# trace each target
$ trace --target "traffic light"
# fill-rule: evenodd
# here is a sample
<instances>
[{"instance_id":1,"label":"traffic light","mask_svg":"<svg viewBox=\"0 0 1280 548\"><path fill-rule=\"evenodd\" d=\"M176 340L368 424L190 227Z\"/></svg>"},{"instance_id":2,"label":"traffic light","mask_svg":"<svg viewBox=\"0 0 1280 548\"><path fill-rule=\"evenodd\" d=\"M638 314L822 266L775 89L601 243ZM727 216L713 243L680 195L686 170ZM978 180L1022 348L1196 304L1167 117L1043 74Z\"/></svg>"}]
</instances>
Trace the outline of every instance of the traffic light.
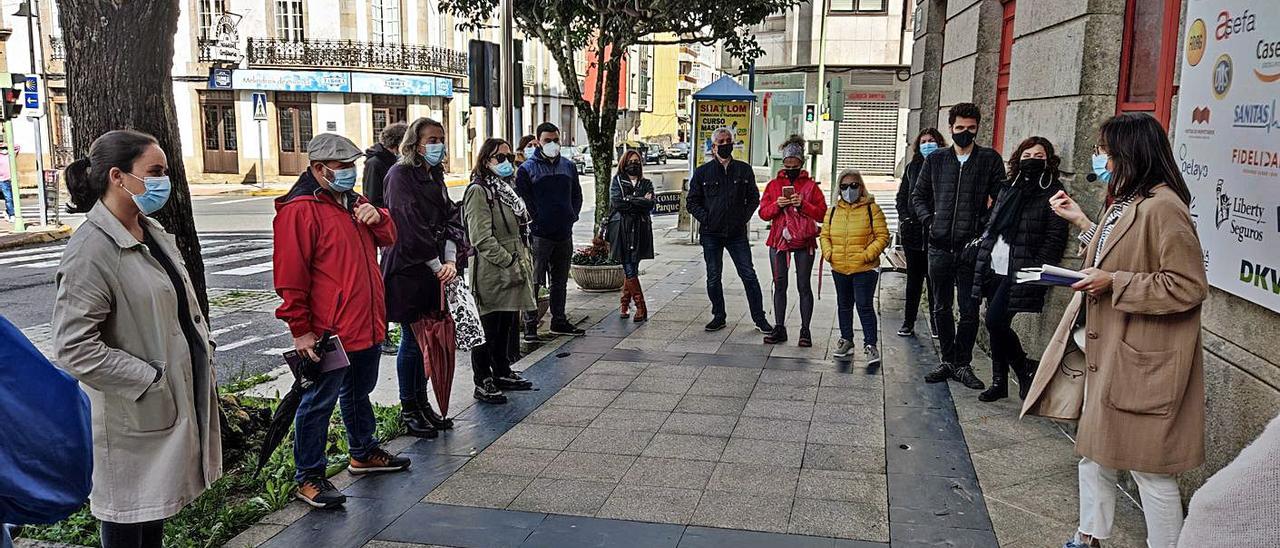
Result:
<instances>
[{"instance_id":1,"label":"traffic light","mask_svg":"<svg viewBox=\"0 0 1280 548\"><path fill-rule=\"evenodd\" d=\"M827 119L837 122L842 120L844 102L843 85L843 81L841 77L836 77L826 82L827 115Z\"/></svg>"},{"instance_id":2,"label":"traffic light","mask_svg":"<svg viewBox=\"0 0 1280 548\"><path fill-rule=\"evenodd\" d=\"M812 123L816 121L817 104L805 104L805 123Z\"/></svg>"},{"instance_id":3,"label":"traffic light","mask_svg":"<svg viewBox=\"0 0 1280 548\"><path fill-rule=\"evenodd\" d=\"M0 75L0 93L3 105L0 114L0 120L11 120L17 118L24 106L24 99L23 94L25 89L26 79L26 74L12 73L14 74ZM1 81L6 77L9 78L8 82Z\"/></svg>"}]
</instances>

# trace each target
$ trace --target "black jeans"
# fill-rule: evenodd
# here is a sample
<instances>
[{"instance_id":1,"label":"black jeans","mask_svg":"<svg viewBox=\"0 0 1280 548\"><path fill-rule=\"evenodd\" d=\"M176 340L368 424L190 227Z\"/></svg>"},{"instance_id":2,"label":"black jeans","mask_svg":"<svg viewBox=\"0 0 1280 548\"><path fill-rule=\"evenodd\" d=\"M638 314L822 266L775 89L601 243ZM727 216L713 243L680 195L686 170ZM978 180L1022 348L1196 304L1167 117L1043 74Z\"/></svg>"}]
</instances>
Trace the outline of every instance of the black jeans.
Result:
<instances>
[{"instance_id":1,"label":"black jeans","mask_svg":"<svg viewBox=\"0 0 1280 548\"><path fill-rule=\"evenodd\" d=\"M100 526L102 548L162 548L164 520L157 520L148 522L124 524L103 521Z\"/></svg>"},{"instance_id":2,"label":"black jeans","mask_svg":"<svg viewBox=\"0 0 1280 548\"><path fill-rule=\"evenodd\" d=\"M832 270L832 274L837 294L837 318L842 339L853 341L854 332L852 324L853 311L856 307L863 332L863 345L878 346L877 314L874 308L874 301L879 274L874 270L847 275Z\"/></svg>"},{"instance_id":3,"label":"black jeans","mask_svg":"<svg viewBox=\"0 0 1280 548\"><path fill-rule=\"evenodd\" d=\"M550 293L549 313L553 321L558 320L568 321L565 311L566 303L567 282L569 275L570 263L573 251L573 242L571 238L561 241L550 240L531 235L531 247L533 258L535 288L534 295L539 295L541 287L549 287ZM537 310L532 310L525 313L524 320L526 331L536 330L538 321Z\"/></svg>"},{"instance_id":4,"label":"black jeans","mask_svg":"<svg viewBox=\"0 0 1280 548\"><path fill-rule=\"evenodd\" d=\"M930 302L933 300L932 289L928 287L928 251L924 249L904 249L906 263L907 277L905 289L905 318L904 325L913 327L916 322L922 293L928 289Z\"/></svg>"},{"instance_id":5,"label":"black jeans","mask_svg":"<svg viewBox=\"0 0 1280 548\"><path fill-rule=\"evenodd\" d=\"M932 309L937 325L942 361L960 367L971 365L973 347L976 340L979 321L979 300L973 294L974 264L960 259L959 254L930 248L928 252L928 267L931 286ZM953 311L953 304L958 304L959 320L957 325Z\"/></svg>"},{"instance_id":6,"label":"black jeans","mask_svg":"<svg viewBox=\"0 0 1280 548\"><path fill-rule=\"evenodd\" d=\"M508 312L503 311L486 313L480 318L486 341L483 345L472 349L470 353L475 384L479 386L487 378L492 377L507 376L511 374L510 342L517 337L517 312Z\"/></svg>"},{"instance_id":7,"label":"black jeans","mask_svg":"<svg viewBox=\"0 0 1280 548\"><path fill-rule=\"evenodd\" d=\"M811 278L815 254L810 250L802 250L780 251L770 247L769 253L772 270L773 292L773 303L776 322L776 326L784 326L787 309L788 274L791 262L795 263L797 287L799 298L802 330L808 331L814 307L814 297L811 285Z\"/></svg>"},{"instance_id":8,"label":"black jeans","mask_svg":"<svg viewBox=\"0 0 1280 548\"><path fill-rule=\"evenodd\" d=\"M989 274L984 285L984 294L987 299L987 308L985 318L986 327L990 336L992 360L997 363L1012 364L1017 368L1025 358L1026 354L1015 331L1010 326L1016 312L1010 310L1010 294L1015 283L1011 277Z\"/></svg>"},{"instance_id":9,"label":"black jeans","mask_svg":"<svg viewBox=\"0 0 1280 548\"><path fill-rule=\"evenodd\" d=\"M730 238L704 233L700 237L707 272L706 291L712 306L712 315L718 319L725 319L727 315L722 286L723 252L728 252L738 274L743 283L752 319L757 324L768 323L763 308L762 291L753 265L749 240L745 234Z\"/></svg>"}]
</instances>

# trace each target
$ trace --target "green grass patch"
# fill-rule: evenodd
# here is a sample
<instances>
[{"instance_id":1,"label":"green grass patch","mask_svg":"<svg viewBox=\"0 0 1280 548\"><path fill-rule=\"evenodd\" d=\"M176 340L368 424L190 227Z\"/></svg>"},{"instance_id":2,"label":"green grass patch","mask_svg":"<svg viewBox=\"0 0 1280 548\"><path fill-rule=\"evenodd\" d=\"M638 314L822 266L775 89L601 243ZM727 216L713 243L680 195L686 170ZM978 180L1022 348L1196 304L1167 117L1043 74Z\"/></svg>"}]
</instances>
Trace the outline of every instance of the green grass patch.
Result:
<instances>
[{"instance_id":1,"label":"green grass patch","mask_svg":"<svg viewBox=\"0 0 1280 548\"><path fill-rule=\"evenodd\" d=\"M222 401L228 427L224 433L224 475L204 493L165 524L164 545L182 547L214 547L223 545L270 513L280 509L293 500L294 485L293 436L291 432L259 473L255 468L258 450L261 446L263 431L277 405L278 400L224 396ZM17 537L86 546L100 546L99 524L86 507L57 524L24 527ZM330 422L327 451L328 464L327 471L330 477L345 468L348 461L348 444L339 413L336 408ZM374 405L378 440L389 440L404 433L399 406L386 407ZM239 382L248 382L256 378L251 377Z\"/></svg>"}]
</instances>

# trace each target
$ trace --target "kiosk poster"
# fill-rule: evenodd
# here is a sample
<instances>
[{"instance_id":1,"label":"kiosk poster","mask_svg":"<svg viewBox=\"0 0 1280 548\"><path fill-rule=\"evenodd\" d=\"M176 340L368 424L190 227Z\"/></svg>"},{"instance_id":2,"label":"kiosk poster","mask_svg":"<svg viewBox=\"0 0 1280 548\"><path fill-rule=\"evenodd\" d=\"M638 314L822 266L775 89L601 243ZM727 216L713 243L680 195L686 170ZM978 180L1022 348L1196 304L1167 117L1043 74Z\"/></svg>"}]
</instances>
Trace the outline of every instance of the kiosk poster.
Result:
<instances>
[{"instance_id":1,"label":"kiosk poster","mask_svg":"<svg viewBox=\"0 0 1280 548\"><path fill-rule=\"evenodd\" d=\"M695 157L693 166L701 165L712 158L711 147L712 132L721 127L726 127L735 132L735 149L734 158L748 162L747 154L750 150L750 144L752 107L749 101L701 100L696 102L696 130L694 143Z\"/></svg>"}]
</instances>

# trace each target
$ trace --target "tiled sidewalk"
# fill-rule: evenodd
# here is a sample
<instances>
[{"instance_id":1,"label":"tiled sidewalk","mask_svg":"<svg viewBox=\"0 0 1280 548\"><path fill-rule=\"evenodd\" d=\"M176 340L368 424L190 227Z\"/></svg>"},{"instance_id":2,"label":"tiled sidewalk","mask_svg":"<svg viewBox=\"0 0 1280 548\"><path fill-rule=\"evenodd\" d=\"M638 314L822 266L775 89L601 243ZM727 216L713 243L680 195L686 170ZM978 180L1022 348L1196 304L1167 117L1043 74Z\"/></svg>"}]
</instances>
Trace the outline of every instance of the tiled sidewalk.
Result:
<instances>
[{"instance_id":1,"label":"tiled sidewalk","mask_svg":"<svg viewBox=\"0 0 1280 548\"><path fill-rule=\"evenodd\" d=\"M713 334L701 330L709 315L699 248L668 241L659 245L660 257L643 268L652 320L640 326L614 315L618 295L571 292L571 305L593 322L587 335L531 357L524 370L539 390L511 394L507 406L471 405L469 379L460 362L454 401L467 406L456 415L457 427L435 440L398 439L389 445L415 461L409 473L355 479L343 472L334 481L351 498L343 512L310 512L295 502L229 544L235 546L532 546L731 546L916 547L1059 546L1071 530L1075 511L1074 463L1070 443L1057 428L1042 420L1016 421L1016 403L979 404L975 393L958 385L926 385L919 379L936 358L926 332L907 340L892 335L901 321L901 276L885 275L880 292L883 367L868 369L860 360L846 365L829 359L836 340L833 290L828 286L814 313L815 347L765 346L747 318L740 284L730 268L725 277L730 328ZM1128 506L1117 515L1117 538L1106 546L1140 546L1141 515ZM762 245L756 245L757 273L768 272ZM798 321L793 295L789 319L794 337Z\"/></svg>"}]
</instances>

